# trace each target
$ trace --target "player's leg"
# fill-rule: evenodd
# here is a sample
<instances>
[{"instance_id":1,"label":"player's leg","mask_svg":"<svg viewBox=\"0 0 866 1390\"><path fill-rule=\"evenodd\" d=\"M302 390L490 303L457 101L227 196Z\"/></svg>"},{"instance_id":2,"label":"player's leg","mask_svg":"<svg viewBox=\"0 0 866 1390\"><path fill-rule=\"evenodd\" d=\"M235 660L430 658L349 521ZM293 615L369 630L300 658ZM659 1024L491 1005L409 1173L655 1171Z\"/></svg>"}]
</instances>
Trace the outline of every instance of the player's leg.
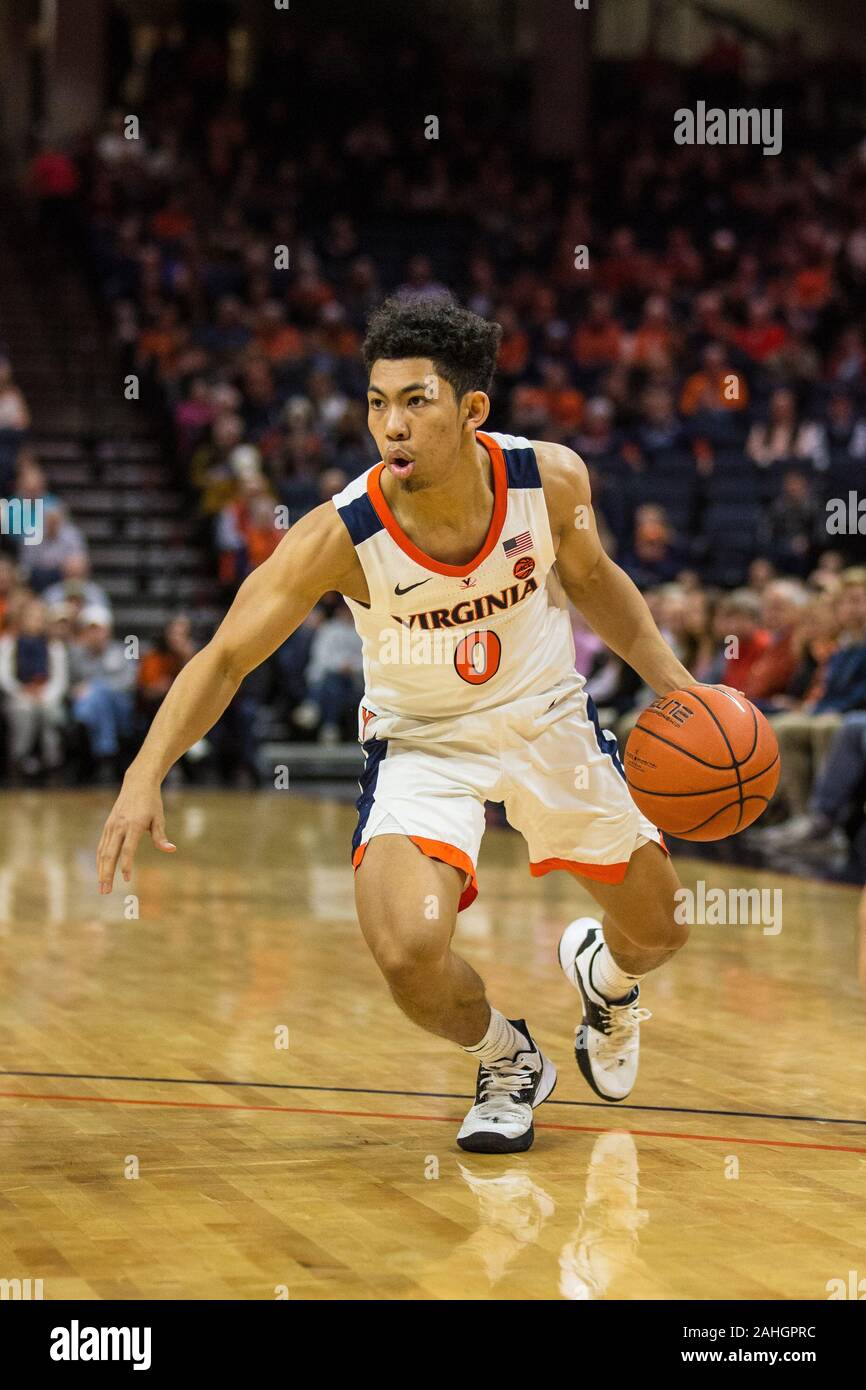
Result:
<instances>
[{"instance_id":1,"label":"player's leg","mask_svg":"<svg viewBox=\"0 0 866 1390\"><path fill-rule=\"evenodd\" d=\"M465 1047L477 1044L487 1031L491 1015L484 984L474 969L451 948L465 875L461 870L425 855L407 836L386 833L372 839L355 876L355 899L362 934L400 1009L418 1026Z\"/></svg>"},{"instance_id":2,"label":"player's leg","mask_svg":"<svg viewBox=\"0 0 866 1390\"><path fill-rule=\"evenodd\" d=\"M580 917L568 925L559 943L559 962L568 980L581 995L584 1013L576 1034L576 1059L587 1081L604 1099L621 1100L630 1092L637 1074L640 1023L650 1015L638 1005L641 977L667 962L687 940L687 927L676 919L678 878L659 840L659 832L640 815L629 794L614 737L599 727L594 708L577 682L551 705L548 696L515 719L513 770L505 801L509 821L526 837L534 876L564 869L579 877L603 908L604 924L593 917Z\"/></svg>"},{"instance_id":3,"label":"player's leg","mask_svg":"<svg viewBox=\"0 0 866 1390\"><path fill-rule=\"evenodd\" d=\"M416 1025L459 1044L479 1065L475 1100L457 1137L461 1148L478 1152L510 1152L528 1149L533 1141L533 1108L549 1096L555 1083L555 1069L534 1043L523 1020L509 1020L488 1004L483 981L468 963L453 950L452 939L466 873L427 855L407 836L385 833L371 839L356 873L356 902L362 933L399 1007Z\"/></svg>"},{"instance_id":4,"label":"player's leg","mask_svg":"<svg viewBox=\"0 0 866 1390\"><path fill-rule=\"evenodd\" d=\"M600 1097L614 1101L626 1098L636 1081L639 1060L640 1024L650 1018L649 1011L639 1006L641 982L647 974L669 961L688 939L688 926L677 918L675 895L680 882L667 855L657 842L642 843L631 855L624 878L616 884L585 879L585 885L603 908L603 922L590 917L577 918L565 930L558 946L559 962L568 980L581 994L584 1014L576 1031L575 1056L583 1076Z\"/></svg>"},{"instance_id":5,"label":"player's leg","mask_svg":"<svg viewBox=\"0 0 866 1390\"><path fill-rule=\"evenodd\" d=\"M681 886L671 860L658 843L650 841L637 848L631 856L624 878L618 884L586 880L586 887L603 909L603 937L613 962L624 978L621 994L626 994L644 976L664 964L686 944L689 934L688 924L677 920L676 892ZM617 987L621 981L612 979L611 985Z\"/></svg>"}]
</instances>

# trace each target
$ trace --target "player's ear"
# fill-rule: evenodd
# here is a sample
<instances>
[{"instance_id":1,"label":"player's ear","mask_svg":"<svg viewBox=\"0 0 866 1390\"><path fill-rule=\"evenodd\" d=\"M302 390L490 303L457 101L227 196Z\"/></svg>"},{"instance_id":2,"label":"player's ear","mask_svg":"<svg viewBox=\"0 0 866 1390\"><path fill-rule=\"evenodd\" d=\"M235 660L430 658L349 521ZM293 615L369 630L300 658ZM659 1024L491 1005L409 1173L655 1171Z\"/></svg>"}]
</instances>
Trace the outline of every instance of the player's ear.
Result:
<instances>
[{"instance_id":1,"label":"player's ear","mask_svg":"<svg viewBox=\"0 0 866 1390\"><path fill-rule=\"evenodd\" d=\"M473 391L466 394L463 403L463 407L466 411L465 424L475 429L480 428L488 417L490 408L490 399L483 391Z\"/></svg>"}]
</instances>

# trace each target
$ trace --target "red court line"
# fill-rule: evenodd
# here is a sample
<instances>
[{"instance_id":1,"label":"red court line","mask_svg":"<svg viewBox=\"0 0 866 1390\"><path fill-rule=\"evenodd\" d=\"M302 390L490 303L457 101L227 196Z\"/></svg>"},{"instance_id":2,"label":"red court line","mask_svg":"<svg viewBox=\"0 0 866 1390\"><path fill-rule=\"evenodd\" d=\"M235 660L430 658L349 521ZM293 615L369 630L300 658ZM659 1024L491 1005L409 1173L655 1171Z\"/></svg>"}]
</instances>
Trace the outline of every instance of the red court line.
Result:
<instances>
[{"instance_id":1,"label":"red court line","mask_svg":"<svg viewBox=\"0 0 866 1390\"><path fill-rule=\"evenodd\" d=\"M0 1098L161 1107L168 1108L217 1109L290 1114L304 1114L373 1119L411 1120L450 1123L459 1123L462 1117L392 1112L363 1112L351 1110L228 1103L180 1101L152 1099L124 1098L0 1091ZM866 1154L866 1147L858 1147L776 1139L750 1138L634 1129L626 1125L586 1126L537 1122L535 1129L598 1134L606 1133L613 1127L639 1137L659 1138L801 1149Z\"/></svg>"}]
</instances>

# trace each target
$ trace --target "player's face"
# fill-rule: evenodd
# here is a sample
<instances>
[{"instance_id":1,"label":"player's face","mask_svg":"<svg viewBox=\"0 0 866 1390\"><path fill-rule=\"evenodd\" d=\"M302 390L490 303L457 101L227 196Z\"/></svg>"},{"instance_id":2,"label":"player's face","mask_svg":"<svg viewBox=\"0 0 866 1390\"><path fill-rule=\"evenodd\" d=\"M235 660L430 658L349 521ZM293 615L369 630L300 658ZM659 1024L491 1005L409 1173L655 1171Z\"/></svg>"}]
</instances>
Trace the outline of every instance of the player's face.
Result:
<instances>
[{"instance_id":1,"label":"player's face","mask_svg":"<svg viewBox=\"0 0 866 1390\"><path fill-rule=\"evenodd\" d=\"M409 492L443 482L457 463L467 411L457 402L452 386L437 374L431 361L423 358L379 359L373 364L368 391L368 425L388 471Z\"/></svg>"}]
</instances>

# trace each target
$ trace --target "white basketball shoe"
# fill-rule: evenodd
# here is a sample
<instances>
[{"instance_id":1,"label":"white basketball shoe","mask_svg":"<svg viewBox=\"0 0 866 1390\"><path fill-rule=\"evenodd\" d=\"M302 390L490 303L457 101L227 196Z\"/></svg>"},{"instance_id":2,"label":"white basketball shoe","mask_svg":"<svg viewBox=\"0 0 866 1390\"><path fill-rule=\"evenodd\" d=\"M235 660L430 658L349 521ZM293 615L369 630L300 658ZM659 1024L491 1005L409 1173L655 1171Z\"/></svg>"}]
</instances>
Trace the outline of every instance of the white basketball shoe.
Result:
<instances>
[{"instance_id":1,"label":"white basketball shoe","mask_svg":"<svg viewBox=\"0 0 866 1390\"><path fill-rule=\"evenodd\" d=\"M601 924L595 919L584 917L572 921L563 932L558 949L559 962L565 976L583 999L583 1017L575 1036L575 1057L585 1080L602 1100L617 1101L625 1099L633 1088L638 1071L640 1023L652 1017L649 1010L638 1007L639 993L638 984L623 1000L612 1002L601 995L592 983L591 973L592 961L604 944Z\"/></svg>"},{"instance_id":2,"label":"white basketball shoe","mask_svg":"<svg viewBox=\"0 0 866 1390\"><path fill-rule=\"evenodd\" d=\"M475 1102L469 1111L457 1136L457 1143L464 1150L481 1153L509 1153L527 1151L534 1141L533 1110L551 1095L556 1083L556 1070L552 1061L544 1056L531 1038L524 1020L508 1020L526 1039L527 1047L511 1057L479 1065Z\"/></svg>"}]
</instances>

